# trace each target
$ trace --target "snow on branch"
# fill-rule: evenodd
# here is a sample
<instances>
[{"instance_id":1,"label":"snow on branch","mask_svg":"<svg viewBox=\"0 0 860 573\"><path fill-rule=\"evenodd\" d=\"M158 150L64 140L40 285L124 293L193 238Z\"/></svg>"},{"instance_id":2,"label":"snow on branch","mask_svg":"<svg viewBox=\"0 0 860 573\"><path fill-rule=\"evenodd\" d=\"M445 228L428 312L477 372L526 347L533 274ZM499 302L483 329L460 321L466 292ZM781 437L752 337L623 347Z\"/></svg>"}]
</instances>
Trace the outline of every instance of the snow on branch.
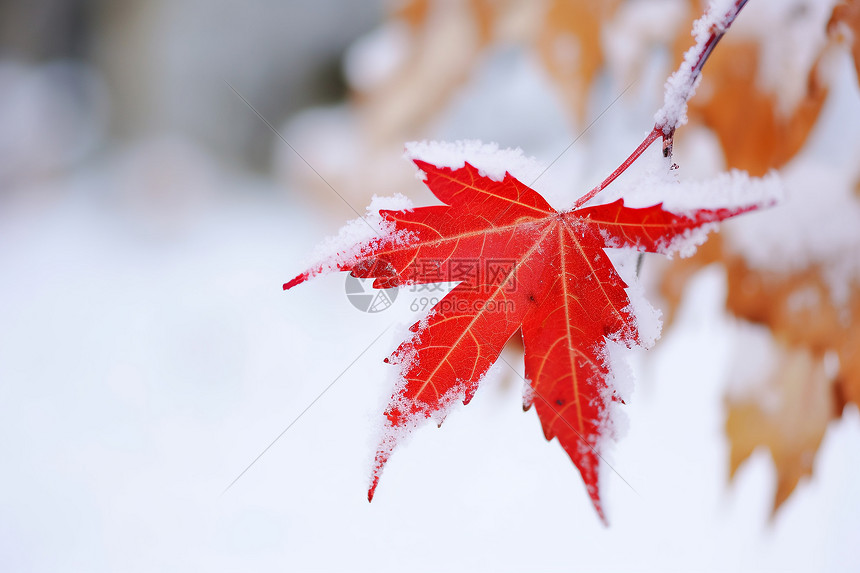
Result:
<instances>
[{"instance_id":1,"label":"snow on branch","mask_svg":"<svg viewBox=\"0 0 860 573\"><path fill-rule=\"evenodd\" d=\"M632 165L656 139L663 137L663 155L670 158L672 151L672 141L675 129L687 122L687 103L694 94L701 77L701 70L714 48L724 35L748 0L712 0L704 15L693 24L692 34L696 41L695 45L687 51L679 69L668 78L665 88L664 105L655 115L655 125L643 141L620 166L598 185L576 201L574 208L579 208L597 195Z\"/></svg>"},{"instance_id":2,"label":"snow on branch","mask_svg":"<svg viewBox=\"0 0 860 573\"><path fill-rule=\"evenodd\" d=\"M655 129L659 129L665 138L671 137L676 128L687 123L687 103L694 94L701 77L701 71L710 54L729 28L748 0L712 0L705 14L693 24L692 34L697 42L685 54L684 59L679 68L668 78L665 88L664 105L655 115Z\"/></svg>"}]
</instances>

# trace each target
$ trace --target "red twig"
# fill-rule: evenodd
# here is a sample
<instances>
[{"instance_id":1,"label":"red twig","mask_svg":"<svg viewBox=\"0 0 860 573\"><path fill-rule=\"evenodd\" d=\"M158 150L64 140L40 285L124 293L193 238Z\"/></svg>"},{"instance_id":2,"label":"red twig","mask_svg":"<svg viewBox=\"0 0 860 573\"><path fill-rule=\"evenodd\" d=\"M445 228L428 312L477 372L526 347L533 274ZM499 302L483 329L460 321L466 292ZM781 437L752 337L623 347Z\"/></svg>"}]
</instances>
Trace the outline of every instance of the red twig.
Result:
<instances>
[{"instance_id":1,"label":"red twig","mask_svg":"<svg viewBox=\"0 0 860 573\"><path fill-rule=\"evenodd\" d=\"M671 157L673 136L676 128L686 123L686 111L687 103L694 93L701 76L701 71L713 50L732 24L748 0L734 0L730 9L719 17L713 13L714 2L702 17L694 23L693 31L697 42L686 54L678 70L671 75L667 81L663 107L655 114L656 124L643 141L623 163L598 185L576 201L574 209L578 208L593 198L610 184L633 164L655 140L662 136L664 144L664 156Z\"/></svg>"},{"instance_id":2,"label":"red twig","mask_svg":"<svg viewBox=\"0 0 860 573\"><path fill-rule=\"evenodd\" d=\"M604 180L585 195L579 198L574 205L574 209L578 208L594 197L610 184L628 168L632 163L636 161L653 142L663 134L661 129L655 126L642 143L635 149L631 155Z\"/></svg>"}]
</instances>

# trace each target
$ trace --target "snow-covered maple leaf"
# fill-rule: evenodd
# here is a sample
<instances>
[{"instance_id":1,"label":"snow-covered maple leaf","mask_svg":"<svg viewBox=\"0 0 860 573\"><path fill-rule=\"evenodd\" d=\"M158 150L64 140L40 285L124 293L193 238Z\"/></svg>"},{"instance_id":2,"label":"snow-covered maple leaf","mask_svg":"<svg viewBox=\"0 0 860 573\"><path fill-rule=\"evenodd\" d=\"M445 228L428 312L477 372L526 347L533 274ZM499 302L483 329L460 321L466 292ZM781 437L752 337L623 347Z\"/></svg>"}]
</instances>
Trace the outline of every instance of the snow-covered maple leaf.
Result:
<instances>
[{"instance_id":1,"label":"snow-covered maple leaf","mask_svg":"<svg viewBox=\"0 0 860 573\"><path fill-rule=\"evenodd\" d=\"M287 290L326 270L338 269L362 278L374 278L376 288L459 280L459 284L442 299L426 318L411 327L413 334L386 360L399 368L399 382L385 411L386 432L377 452L368 498L372 499L383 469L400 435L426 419L440 420L457 399L469 403L486 371L495 363L508 339L521 330L525 352L525 375L530 385L527 402L533 402L547 439L556 438L579 470L596 509L603 519L599 488L601 438L606 434L608 405L619 398L607 381L610 370L606 349L609 340L632 346L643 342L625 285L604 249L623 248L668 254L717 222L756 207L755 202L731 208L701 209L674 214L660 204L632 209L621 199L607 204L557 211L538 193L506 172L498 181L464 161L461 167L441 167L415 158L429 188L445 205L379 211L385 233L340 253L333 259L300 275L283 285Z\"/></svg>"}]
</instances>

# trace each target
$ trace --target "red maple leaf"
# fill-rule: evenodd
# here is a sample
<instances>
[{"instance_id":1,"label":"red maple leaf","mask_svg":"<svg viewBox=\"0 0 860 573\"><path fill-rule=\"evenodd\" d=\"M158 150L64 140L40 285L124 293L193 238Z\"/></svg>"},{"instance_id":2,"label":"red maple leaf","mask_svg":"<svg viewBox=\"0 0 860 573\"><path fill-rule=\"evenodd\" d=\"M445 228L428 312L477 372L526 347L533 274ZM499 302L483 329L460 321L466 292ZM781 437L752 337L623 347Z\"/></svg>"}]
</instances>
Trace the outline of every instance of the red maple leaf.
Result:
<instances>
[{"instance_id":1,"label":"red maple leaf","mask_svg":"<svg viewBox=\"0 0 860 573\"><path fill-rule=\"evenodd\" d=\"M387 432L377 451L368 499L372 499L383 467L388 460L399 433L430 417L439 420L457 398L468 404L483 377L510 338L521 329L525 359L525 374L547 440L556 437L580 472L596 510L603 517L598 487L600 439L605 432L608 404L617 398L607 382L609 371L605 350L608 339L634 346L641 340L624 283L603 249L625 247L643 251L668 253L692 230L754 208L699 210L685 214L670 213L660 204L645 208L627 208L622 201L558 212L539 194L507 173L502 181L490 180L468 163L457 170L414 160L426 176L425 183L444 204L403 211L380 211L380 216L395 232L357 246L356 253L331 265L361 278L374 278L375 288L460 280L424 320L412 326L413 336L399 346L387 361L400 366L400 381L385 412ZM283 286L287 290L326 270L323 265L298 276Z\"/></svg>"}]
</instances>

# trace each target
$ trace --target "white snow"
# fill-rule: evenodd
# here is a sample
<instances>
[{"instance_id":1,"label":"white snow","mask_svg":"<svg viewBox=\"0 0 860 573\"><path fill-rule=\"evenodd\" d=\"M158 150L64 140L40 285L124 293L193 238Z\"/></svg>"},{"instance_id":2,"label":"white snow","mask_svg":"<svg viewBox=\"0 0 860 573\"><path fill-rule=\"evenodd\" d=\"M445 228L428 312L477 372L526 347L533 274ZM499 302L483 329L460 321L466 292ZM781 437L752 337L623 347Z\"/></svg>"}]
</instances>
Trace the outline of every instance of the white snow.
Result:
<instances>
[{"instance_id":1,"label":"white snow","mask_svg":"<svg viewBox=\"0 0 860 573\"><path fill-rule=\"evenodd\" d=\"M776 97L777 112L786 115L793 111L807 92L809 84L808 72L813 66L827 40L825 29L836 0L798 0L791 2L780 0L758 0L747 4L732 26L730 41L751 41L759 46L757 88ZM686 124L687 101L695 94L698 82L691 84L691 70L712 30L724 30L727 22L725 17L733 8L734 0L712 0L706 15L694 22L693 35L696 43L685 55L683 64L667 81L664 107L655 115L656 126L665 126L663 131ZM770 30L780 30L779 34L769 33ZM706 65L702 74L708 74Z\"/></svg>"},{"instance_id":2,"label":"white snow","mask_svg":"<svg viewBox=\"0 0 860 573\"><path fill-rule=\"evenodd\" d=\"M612 399L616 396L629 405L636 383L636 377L630 363L635 354L626 343L607 340L602 355L605 366L610 370L607 376L607 392L601 398L606 401L607 407L604 418L601 422L609 433L608 437L613 441L618 441L626 435L629 428L629 417L623 405ZM611 442L605 442L600 450L606 450L612 447Z\"/></svg>"},{"instance_id":3,"label":"white snow","mask_svg":"<svg viewBox=\"0 0 860 573\"><path fill-rule=\"evenodd\" d=\"M860 203L855 193L852 173L819 164L800 162L785 168L786 201L779 208L748 215L744 220L726 226L727 245L735 252L740 253L753 268L786 274L820 265L829 287L831 296L838 305L846 302L852 285L860 282Z\"/></svg>"},{"instance_id":4,"label":"white snow","mask_svg":"<svg viewBox=\"0 0 860 573\"><path fill-rule=\"evenodd\" d=\"M626 206L640 208L662 203L667 210L680 214L688 214L698 209L739 208L754 205L760 206L777 205L785 195L784 184L779 174L773 171L762 177L751 177L747 173L737 170L717 172L715 176L700 180L694 180L684 177L684 165L679 171L671 170L669 162L662 155L659 143L655 143L622 175L590 203L609 203L623 197Z\"/></svg>"},{"instance_id":5,"label":"white snow","mask_svg":"<svg viewBox=\"0 0 860 573\"><path fill-rule=\"evenodd\" d=\"M483 143L477 140L462 140L453 142L423 141L406 143L406 159L419 159L440 167L446 167L454 169L461 168L467 162L478 169L479 174L496 181L502 181L506 172L527 185L539 176L545 168L535 159L524 155L522 149L500 149L497 143Z\"/></svg>"},{"instance_id":6,"label":"white snow","mask_svg":"<svg viewBox=\"0 0 860 573\"><path fill-rule=\"evenodd\" d=\"M694 22L692 33L696 44L685 53L684 59L679 68L667 79L665 87L664 105L654 116L655 124L667 134L671 131L687 123L687 102L695 93L697 87L701 80L701 75L693 76L693 70L706 43L712 32L721 32L725 30L729 22L730 10L733 10L734 0L711 0L706 13L700 18Z\"/></svg>"},{"instance_id":7,"label":"white snow","mask_svg":"<svg viewBox=\"0 0 860 573\"><path fill-rule=\"evenodd\" d=\"M631 361L642 353L642 349L652 348L661 335L662 325L662 312L654 307L646 297L645 290L636 273L639 254L629 249L607 249L607 254L622 279L628 286L626 290L630 303L624 310L632 314L639 336L636 340L608 339L603 340L604 346L601 353L604 363L609 370L607 377L607 394L602 397L606 402L607 406L601 425L607 432L605 439L600 442L599 451L604 452L613 447L612 443L624 437L629 427L629 418L624 405L613 401L613 393L625 402L629 403L636 384L636 376L631 366Z\"/></svg>"},{"instance_id":8,"label":"white snow","mask_svg":"<svg viewBox=\"0 0 860 573\"><path fill-rule=\"evenodd\" d=\"M701 181L681 179L669 169L666 160L662 156L658 145L654 145L626 172L608 188L601 193L595 200L605 204L623 197L626 207L643 208L662 203L665 210L682 215L691 215L698 209L735 209L755 206L764 211L778 205L784 195L783 181L775 171L759 179L737 170L720 173L714 177ZM680 235L664 246L660 253L669 256L678 254L682 257L691 256L706 239L708 234L719 228L719 223L708 223ZM610 237L607 245L613 246Z\"/></svg>"},{"instance_id":9,"label":"white snow","mask_svg":"<svg viewBox=\"0 0 860 573\"><path fill-rule=\"evenodd\" d=\"M524 410L528 409L533 405L536 394L533 387L532 381L524 378L524 383L522 387L522 405Z\"/></svg>"},{"instance_id":10,"label":"white snow","mask_svg":"<svg viewBox=\"0 0 860 573\"><path fill-rule=\"evenodd\" d=\"M399 194L392 197L382 197L374 196L364 217L350 221L341 228L336 236L328 237L313 249L312 253L305 261L303 269L312 269L312 276L336 271L339 265L348 262L367 254L382 241L391 241L395 244L407 244L411 234L402 230L396 230L393 223L384 219L380 215L379 210L408 210L413 207L412 202L404 196Z\"/></svg>"},{"instance_id":11,"label":"white snow","mask_svg":"<svg viewBox=\"0 0 860 573\"><path fill-rule=\"evenodd\" d=\"M639 343L644 349L652 348L660 336L662 328L662 312L654 307L647 298L645 291L638 279L628 282L627 294L630 299L630 309L633 313L636 319L636 326L639 333Z\"/></svg>"},{"instance_id":12,"label":"white snow","mask_svg":"<svg viewBox=\"0 0 860 573\"><path fill-rule=\"evenodd\" d=\"M713 178L701 181L673 181L646 179L636 182L630 182L630 186L620 191L625 200L625 205L632 207L642 207L662 203L666 210L679 214L690 214L700 209L740 208L754 206L764 208L777 205L784 195L783 182L777 173L773 172L761 178L751 177L746 173L738 170L733 170L719 174Z\"/></svg>"},{"instance_id":13,"label":"white snow","mask_svg":"<svg viewBox=\"0 0 860 573\"><path fill-rule=\"evenodd\" d=\"M826 27L836 0L757 0L748 2L741 15L732 26L729 41L751 42L758 46L758 72L756 81L758 89L775 97L778 112L785 116L796 109L797 105L808 92L809 82L809 73L828 41ZM780 30L779 34L769 33L770 30Z\"/></svg>"}]
</instances>

